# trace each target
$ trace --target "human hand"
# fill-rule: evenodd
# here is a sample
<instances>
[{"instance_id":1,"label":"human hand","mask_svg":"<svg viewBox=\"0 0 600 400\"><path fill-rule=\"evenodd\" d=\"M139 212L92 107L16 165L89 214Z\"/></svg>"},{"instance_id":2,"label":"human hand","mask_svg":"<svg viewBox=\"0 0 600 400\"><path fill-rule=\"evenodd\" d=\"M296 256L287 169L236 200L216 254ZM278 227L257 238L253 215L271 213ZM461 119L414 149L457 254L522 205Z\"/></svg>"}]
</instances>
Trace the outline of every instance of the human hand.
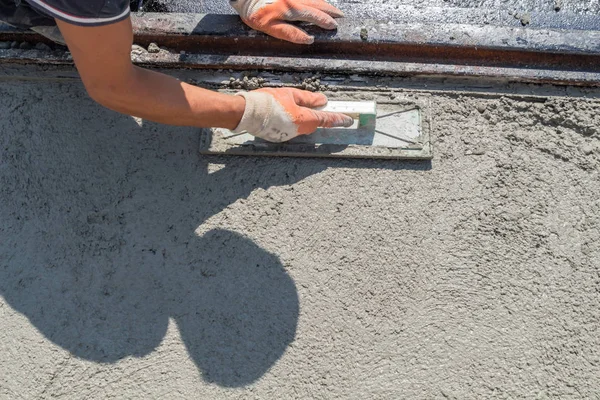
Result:
<instances>
[{"instance_id":1,"label":"human hand","mask_svg":"<svg viewBox=\"0 0 600 400\"><path fill-rule=\"evenodd\" d=\"M299 44L310 44L314 43L314 38L298 27L284 21L299 21L312 23L324 29L332 30L336 29L338 25L334 18L343 17L343 12L323 0L231 0L230 3L246 24L252 28L277 38Z\"/></svg>"},{"instance_id":2,"label":"human hand","mask_svg":"<svg viewBox=\"0 0 600 400\"><path fill-rule=\"evenodd\" d=\"M344 114L315 110L315 108L322 107L328 103L325 95L297 89L287 88L276 89L272 88L266 88L248 92L238 93L246 99L245 111L238 127L233 131L237 133L246 132L271 142L283 142L298 136L312 133L319 127L350 127L354 122L352 118Z\"/></svg>"}]
</instances>

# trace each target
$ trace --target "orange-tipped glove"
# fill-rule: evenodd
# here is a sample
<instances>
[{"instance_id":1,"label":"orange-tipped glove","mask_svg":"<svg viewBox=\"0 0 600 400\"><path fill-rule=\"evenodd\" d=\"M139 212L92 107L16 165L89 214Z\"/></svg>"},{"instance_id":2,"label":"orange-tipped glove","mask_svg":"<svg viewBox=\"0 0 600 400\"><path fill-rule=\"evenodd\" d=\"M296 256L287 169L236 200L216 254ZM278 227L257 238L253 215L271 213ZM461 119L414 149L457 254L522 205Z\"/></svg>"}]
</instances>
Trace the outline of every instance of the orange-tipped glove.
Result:
<instances>
[{"instance_id":1,"label":"orange-tipped glove","mask_svg":"<svg viewBox=\"0 0 600 400\"><path fill-rule=\"evenodd\" d=\"M267 88L253 91L237 93L245 98L246 102L244 114L238 126L233 132L238 133L246 132L271 142L283 142L298 136L312 133L319 127L350 127L353 123L353 119L346 115L337 113L320 111L314 109L327 105L326 95L289 88L277 89Z\"/></svg>"},{"instance_id":2,"label":"orange-tipped glove","mask_svg":"<svg viewBox=\"0 0 600 400\"><path fill-rule=\"evenodd\" d=\"M230 3L246 24L252 28L277 38L299 44L312 44L315 38L309 35L303 30L293 25L287 23L284 21L299 21L312 23L322 28L331 30L337 28L338 23L333 19L344 16L341 11L323 0L231 0Z\"/></svg>"}]
</instances>

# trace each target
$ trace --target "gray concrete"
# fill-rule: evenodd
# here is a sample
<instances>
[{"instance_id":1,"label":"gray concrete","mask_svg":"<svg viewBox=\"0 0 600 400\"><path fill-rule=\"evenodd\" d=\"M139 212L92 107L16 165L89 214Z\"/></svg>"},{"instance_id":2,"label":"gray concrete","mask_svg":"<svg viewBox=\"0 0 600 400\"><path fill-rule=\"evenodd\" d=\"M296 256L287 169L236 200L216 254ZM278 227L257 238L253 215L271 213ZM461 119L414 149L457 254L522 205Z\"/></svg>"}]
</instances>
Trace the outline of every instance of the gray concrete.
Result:
<instances>
[{"instance_id":1,"label":"gray concrete","mask_svg":"<svg viewBox=\"0 0 600 400\"><path fill-rule=\"evenodd\" d=\"M596 398L600 396L600 270L600 102L597 96L540 98L490 95L487 89L472 95L447 92L420 93L431 98L435 158L431 163L200 157L196 129L169 127L138 121L101 108L88 99L78 82L2 80L0 90L0 399L160 398L414 398ZM526 94L525 86L511 89Z\"/></svg>"}]
</instances>

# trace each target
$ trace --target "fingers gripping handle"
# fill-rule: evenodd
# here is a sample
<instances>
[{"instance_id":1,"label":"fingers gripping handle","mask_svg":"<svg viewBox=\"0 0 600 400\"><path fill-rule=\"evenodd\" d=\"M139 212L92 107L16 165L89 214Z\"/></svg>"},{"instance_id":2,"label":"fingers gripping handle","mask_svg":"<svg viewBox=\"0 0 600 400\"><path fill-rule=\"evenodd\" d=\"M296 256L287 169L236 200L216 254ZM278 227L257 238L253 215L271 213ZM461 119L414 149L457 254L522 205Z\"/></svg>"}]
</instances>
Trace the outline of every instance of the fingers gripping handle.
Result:
<instances>
[{"instance_id":1,"label":"fingers gripping handle","mask_svg":"<svg viewBox=\"0 0 600 400\"><path fill-rule=\"evenodd\" d=\"M341 113L349 116L356 120L357 118L359 121L359 127L366 126L374 126L377 114L377 107L376 102L372 101L331 101L325 106L318 109L322 111Z\"/></svg>"},{"instance_id":2,"label":"fingers gripping handle","mask_svg":"<svg viewBox=\"0 0 600 400\"><path fill-rule=\"evenodd\" d=\"M246 102L244 113L240 122L234 133L246 132L271 142L282 142L290 140L299 135L313 133L319 127L347 127L352 125L354 119L342 113L320 111L315 109L327 103L327 98L323 95L287 88L276 89L265 88L254 91L237 93L245 98Z\"/></svg>"}]
</instances>

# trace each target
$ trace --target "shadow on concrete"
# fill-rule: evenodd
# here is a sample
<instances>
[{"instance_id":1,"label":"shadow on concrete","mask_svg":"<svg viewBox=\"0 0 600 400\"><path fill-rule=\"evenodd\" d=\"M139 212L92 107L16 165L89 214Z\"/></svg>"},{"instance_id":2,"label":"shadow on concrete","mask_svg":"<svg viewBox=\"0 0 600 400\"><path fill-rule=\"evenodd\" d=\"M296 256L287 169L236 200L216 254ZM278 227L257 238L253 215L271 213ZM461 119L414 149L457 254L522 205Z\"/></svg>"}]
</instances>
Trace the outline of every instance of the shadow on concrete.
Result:
<instances>
[{"instance_id":1,"label":"shadow on concrete","mask_svg":"<svg viewBox=\"0 0 600 400\"><path fill-rule=\"evenodd\" d=\"M0 293L13 308L26 316L44 336L79 358L110 364L128 356L144 356L155 350L164 337L170 317L177 323L185 345L205 380L227 387L239 387L258 380L280 358L294 338L300 309L296 287L277 257L240 234L216 228L199 237L193 232L206 220L258 188L292 184L332 166L429 170L430 163L400 163L356 161L199 157L197 130L145 124L141 127L132 120L98 108L77 90L59 85L53 111L37 91L24 84L18 90L25 92L26 118L10 111L10 106L0 107L0 131L6 132L0 154ZM219 170L209 173L211 162L227 163ZM47 113L62 111L61 118L46 118Z\"/></svg>"}]
</instances>

